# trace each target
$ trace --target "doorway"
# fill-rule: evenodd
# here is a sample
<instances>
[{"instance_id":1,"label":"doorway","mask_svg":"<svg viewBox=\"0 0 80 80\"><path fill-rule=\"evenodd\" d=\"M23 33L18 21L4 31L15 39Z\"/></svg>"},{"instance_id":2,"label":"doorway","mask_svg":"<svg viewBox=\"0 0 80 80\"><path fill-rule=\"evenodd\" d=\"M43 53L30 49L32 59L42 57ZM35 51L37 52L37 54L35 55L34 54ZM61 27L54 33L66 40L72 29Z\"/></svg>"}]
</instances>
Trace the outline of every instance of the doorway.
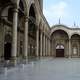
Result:
<instances>
[{"instance_id":1,"label":"doorway","mask_svg":"<svg viewBox=\"0 0 80 80\"><path fill-rule=\"evenodd\" d=\"M6 34L5 36L4 45L4 60L10 60L11 58L11 53L12 41L12 36L10 34Z\"/></svg>"},{"instance_id":2,"label":"doorway","mask_svg":"<svg viewBox=\"0 0 80 80\"><path fill-rule=\"evenodd\" d=\"M64 57L64 46L62 45L57 45L56 50L56 57Z\"/></svg>"},{"instance_id":3,"label":"doorway","mask_svg":"<svg viewBox=\"0 0 80 80\"><path fill-rule=\"evenodd\" d=\"M11 43L7 42L6 44L5 42L4 49L4 59L6 60L10 60L11 58Z\"/></svg>"}]
</instances>

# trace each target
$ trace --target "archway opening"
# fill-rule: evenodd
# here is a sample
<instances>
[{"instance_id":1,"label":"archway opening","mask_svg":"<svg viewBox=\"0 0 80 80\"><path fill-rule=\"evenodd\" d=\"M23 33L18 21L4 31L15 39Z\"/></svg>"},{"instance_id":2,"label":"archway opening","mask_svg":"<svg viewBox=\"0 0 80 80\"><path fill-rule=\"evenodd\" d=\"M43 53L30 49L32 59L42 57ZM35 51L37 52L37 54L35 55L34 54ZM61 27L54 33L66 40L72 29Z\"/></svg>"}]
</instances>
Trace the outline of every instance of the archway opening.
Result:
<instances>
[{"instance_id":1,"label":"archway opening","mask_svg":"<svg viewBox=\"0 0 80 80\"><path fill-rule=\"evenodd\" d=\"M4 59L6 60L10 60L11 58L11 43L7 42L4 46Z\"/></svg>"},{"instance_id":2,"label":"archway opening","mask_svg":"<svg viewBox=\"0 0 80 80\"><path fill-rule=\"evenodd\" d=\"M56 48L56 57L64 57L64 46L62 45L57 45Z\"/></svg>"},{"instance_id":3,"label":"archway opening","mask_svg":"<svg viewBox=\"0 0 80 80\"><path fill-rule=\"evenodd\" d=\"M5 41L4 48L4 60L10 60L11 58L11 47L12 47L11 43L12 39L10 35L8 33L5 37Z\"/></svg>"},{"instance_id":4,"label":"archway opening","mask_svg":"<svg viewBox=\"0 0 80 80\"><path fill-rule=\"evenodd\" d=\"M59 30L54 31L51 36L52 40L52 44L51 48L53 56L56 57L64 57L68 54L67 49L68 51L68 43L69 37L67 33L68 32L63 31L65 30L57 29ZM64 46L62 46L63 44ZM65 46L65 50L64 49ZM58 46L58 44L59 44L59 45ZM61 44L62 44L62 45L61 46ZM56 47L56 45L57 45L57 46Z\"/></svg>"},{"instance_id":5,"label":"archway opening","mask_svg":"<svg viewBox=\"0 0 80 80\"><path fill-rule=\"evenodd\" d=\"M72 54L71 52L72 57L78 57L79 56L80 44L80 35L76 34L73 34L71 37L71 44Z\"/></svg>"},{"instance_id":6,"label":"archway opening","mask_svg":"<svg viewBox=\"0 0 80 80\"><path fill-rule=\"evenodd\" d=\"M28 37L29 35L28 42L28 49L29 53L28 51L28 57L32 57L30 58L35 57L36 57L36 32L37 28L36 23L36 15L35 11L34 4L32 4L29 11L29 17L28 26L29 24L28 31Z\"/></svg>"},{"instance_id":7,"label":"archway opening","mask_svg":"<svg viewBox=\"0 0 80 80\"><path fill-rule=\"evenodd\" d=\"M18 62L21 63L22 62L25 55L24 54L24 50L23 52L24 48L24 37L25 23L25 14L26 16L25 10L26 6L25 5L25 0L20 0L19 3L18 16L18 27L17 38L18 36L17 41L18 41L17 44L17 54Z\"/></svg>"}]
</instances>

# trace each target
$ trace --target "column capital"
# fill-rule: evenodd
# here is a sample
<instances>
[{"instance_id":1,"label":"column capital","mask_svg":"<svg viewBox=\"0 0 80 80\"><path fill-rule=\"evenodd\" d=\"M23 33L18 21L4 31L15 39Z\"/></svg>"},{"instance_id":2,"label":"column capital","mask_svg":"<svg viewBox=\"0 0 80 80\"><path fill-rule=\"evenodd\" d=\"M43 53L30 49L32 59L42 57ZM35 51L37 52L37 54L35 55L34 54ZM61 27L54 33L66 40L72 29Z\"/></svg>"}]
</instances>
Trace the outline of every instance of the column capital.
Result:
<instances>
[{"instance_id":1,"label":"column capital","mask_svg":"<svg viewBox=\"0 0 80 80\"><path fill-rule=\"evenodd\" d=\"M42 33L41 31L40 38L40 45L41 43L40 48L40 56L44 55L42 53Z\"/></svg>"},{"instance_id":2,"label":"column capital","mask_svg":"<svg viewBox=\"0 0 80 80\"><path fill-rule=\"evenodd\" d=\"M19 13L18 12L18 8L13 8L13 12Z\"/></svg>"},{"instance_id":3,"label":"column capital","mask_svg":"<svg viewBox=\"0 0 80 80\"><path fill-rule=\"evenodd\" d=\"M25 22L28 22L29 21L29 17L28 16L24 16L25 20Z\"/></svg>"},{"instance_id":4,"label":"column capital","mask_svg":"<svg viewBox=\"0 0 80 80\"><path fill-rule=\"evenodd\" d=\"M11 0L12 3L14 8L19 8L19 4L20 0Z\"/></svg>"}]
</instances>

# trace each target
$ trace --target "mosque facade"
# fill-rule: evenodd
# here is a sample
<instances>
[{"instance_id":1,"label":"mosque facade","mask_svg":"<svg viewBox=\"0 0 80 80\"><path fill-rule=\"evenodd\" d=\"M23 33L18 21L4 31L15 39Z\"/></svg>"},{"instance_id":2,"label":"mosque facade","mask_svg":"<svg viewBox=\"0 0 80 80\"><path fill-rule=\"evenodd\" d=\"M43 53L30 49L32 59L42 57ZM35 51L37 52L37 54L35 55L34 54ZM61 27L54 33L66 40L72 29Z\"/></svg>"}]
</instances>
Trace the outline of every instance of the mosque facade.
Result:
<instances>
[{"instance_id":1,"label":"mosque facade","mask_svg":"<svg viewBox=\"0 0 80 80\"><path fill-rule=\"evenodd\" d=\"M50 26L47 21L43 13L43 0L0 0L0 61L6 61L8 60L12 63L16 63L21 60L22 60L26 61L28 58L43 57L79 57L80 55L80 28L70 28L62 24L58 24L51 27Z\"/></svg>"}]
</instances>

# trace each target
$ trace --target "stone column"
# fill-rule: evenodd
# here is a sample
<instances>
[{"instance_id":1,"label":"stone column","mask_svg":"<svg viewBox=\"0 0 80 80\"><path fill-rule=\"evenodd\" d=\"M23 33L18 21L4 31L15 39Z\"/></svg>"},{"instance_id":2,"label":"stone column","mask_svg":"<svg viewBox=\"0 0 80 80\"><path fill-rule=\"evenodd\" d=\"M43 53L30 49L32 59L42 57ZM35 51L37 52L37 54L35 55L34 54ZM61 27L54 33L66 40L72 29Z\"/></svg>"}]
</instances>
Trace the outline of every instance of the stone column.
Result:
<instances>
[{"instance_id":1,"label":"stone column","mask_svg":"<svg viewBox=\"0 0 80 80\"><path fill-rule=\"evenodd\" d=\"M53 56L53 39L52 42L52 51L51 56Z\"/></svg>"},{"instance_id":2,"label":"stone column","mask_svg":"<svg viewBox=\"0 0 80 80\"><path fill-rule=\"evenodd\" d=\"M52 55L52 40L51 42L51 57Z\"/></svg>"},{"instance_id":3,"label":"stone column","mask_svg":"<svg viewBox=\"0 0 80 80\"><path fill-rule=\"evenodd\" d=\"M45 56L45 33L44 36L44 47L43 56Z\"/></svg>"},{"instance_id":4,"label":"stone column","mask_svg":"<svg viewBox=\"0 0 80 80\"><path fill-rule=\"evenodd\" d=\"M39 54L39 30L37 28L36 37L36 46L37 44L36 49L36 55L38 58Z\"/></svg>"},{"instance_id":5,"label":"stone column","mask_svg":"<svg viewBox=\"0 0 80 80\"><path fill-rule=\"evenodd\" d=\"M47 56L47 38L46 36L45 43L45 56Z\"/></svg>"},{"instance_id":6,"label":"stone column","mask_svg":"<svg viewBox=\"0 0 80 80\"><path fill-rule=\"evenodd\" d=\"M51 39L50 41L50 57L51 55Z\"/></svg>"},{"instance_id":7,"label":"stone column","mask_svg":"<svg viewBox=\"0 0 80 80\"><path fill-rule=\"evenodd\" d=\"M24 29L25 27L24 32L24 60L27 60L28 54L28 17L26 17L25 20L25 24Z\"/></svg>"},{"instance_id":8,"label":"stone column","mask_svg":"<svg viewBox=\"0 0 80 80\"><path fill-rule=\"evenodd\" d=\"M49 39L48 40L48 56L50 56L50 49L49 51L50 46Z\"/></svg>"},{"instance_id":9,"label":"stone column","mask_svg":"<svg viewBox=\"0 0 80 80\"><path fill-rule=\"evenodd\" d=\"M44 41L43 34L42 35L42 57L43 55L44 50L43 52L44 49L44 43L43 45Z\"/></svg>"},{"instance_id":10,"label":"stone column","mask_svg":"<svg viewBox=\"0 0 80 80\"><path fill-rule=\"evenodd\" d=\"M47 39L47 50L48 48L47 52L47 56L49 56L49 39Z\"/></svg>"},{"instance_id":11,"label":"stone column","mask_svg":"<svg viewBox=\"0 0 80 80\"><path fill-rule=\"evenodd\" d=\"M47 39L47 57L48 55L48 37Z\"/></svg>"},{"instance_id":12,"label":"stone column","mask_svg":"<svg viewBox=\"0 0 80 80\"><path fill-rule=\"evenodd\" d=\"M18 10L19 9L15 8L13 14L13 27L12 31L13 29L12 33L13 31L12 36L12 64L16 65L16 61L17 49L17 27L18 21L17 23L18 19Z\"/></svg>"},{"instance_id":13,"label":"stone column","mask_svg":"<svg viewBox=\"0 0 80 80\"><path fill-rule=\"evenodd\" d=\"M47 57L48 55L48 45L49 47L48 42L48 37L47 40Z\"/></svg>"},{"instance_id":14,"label":"stone column","mask_svg":"<svg viewBox=\"0 0 80 80\"><path fill-rule=\"evenodd\" d=\"M49 46L48 41L48 37L47 40L47 57L48 55L48 48Z\"/></svg>"},{"instance_id":15,"label":"stone column","mask_svg":"<svg viewBox=\"0 0 80 80\"><path fill-rule=\"evenodd\" d=\"M53 44L51 40L51 57L53 53L52 50L52 44Z\"/></svg>"},{"instance_id":16,"label":"stone column","mask_svg":"<svg viewBox=\"0 0 80 80\"><path fill-rule=\"evenodd\" d=\"M46 56L48 56L48 38L46 38L47 42L46 43L46 48L47 46L46 51Z\"/></svg>"},{"instance_id":17,"label":"stone column","mask_svg":"<svg viewBox=\"0 0 80 80\"><path fill-rule=\"evenodd\" d=\"M40 38L40 56L42 56L42 33L41 31Z\"/></svg>"},{"instance_id":18,"label":"stone column","mask_svg":"<svg viewBox=\"0 0 80 80\"><path fill-rule=\"evenodd\" d=\"M51 54L51 48L50 45L51 47L50 42L50 38L49 40L49 57Z\"/></svg>"},{"instance_id":19,"label":"stone column","mask_svg":"<svg viewBox=\"0 0 80 80\"><path fill-rule=\"evenodd\" d=\"M79 59L80 57L80 39L79 41Z\"/></svg>"},{"instance_id":20,"label":"stone column","mask_svg":"<svg viewBox=\"0 0 80 80\"><path fill-rule=\"evenodd\" d=\"M71 40L69 38L69 57L71 57Z\"/></svg>"}]
</instances>

